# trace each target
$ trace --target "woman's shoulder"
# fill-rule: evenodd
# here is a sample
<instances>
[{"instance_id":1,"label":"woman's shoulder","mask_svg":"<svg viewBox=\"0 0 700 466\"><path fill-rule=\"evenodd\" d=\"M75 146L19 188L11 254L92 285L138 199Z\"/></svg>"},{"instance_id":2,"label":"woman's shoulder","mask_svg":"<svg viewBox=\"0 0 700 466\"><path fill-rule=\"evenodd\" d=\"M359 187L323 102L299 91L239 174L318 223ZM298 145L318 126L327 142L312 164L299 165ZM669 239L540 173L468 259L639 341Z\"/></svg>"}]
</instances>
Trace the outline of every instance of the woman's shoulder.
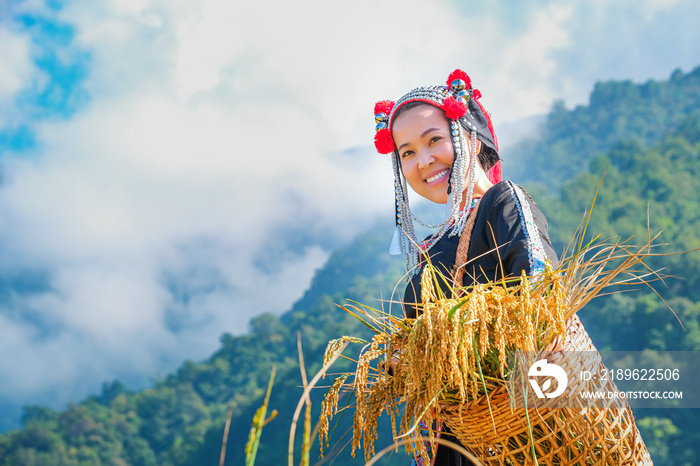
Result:
<instances>
[{"instance_id":1,"label":"woman's shoulder","mask_svg":"<svg viewBox=\"0 0 700 466\"><path fill-rule=\"evenodd\" d=\"M532 201L528 194L519 186L509 180L505 180L495 184L484 193L481 201L482 205L492 207L497 205L502 206L505 204L514 204L524 201L526 198Z\"/></svg>"},{"instance_id":2,"label":"woman's shoulder","mask_svg":"<svg viewBox=\"0 0 700 466\"><path fill-rule=\"evenodd\" d=\"M535 225L546 231L546 219L534 201L530 196L523 188L509 180L504 180L494 185L485 193L480 202L482 205L480 210L485 220L492 224L495 223L513 225L520 223L525 223L531 225Z\"/></svg>"},{"instance_id":3,"label":"woman's shoulder","mask_svg":"<svg viewBox=\"0 0 700 466\"><path fill-rule=\"evenodd\" d=\"M513 259L515 273L525 269L530 274L543 270L545 261L548 257L554 264L557 257L550 240L546 218L526 191L511 181L507 180L496 184L486 192L482 200L486 202L484 211L489 212L482 219L481 227L485 231L488 238L493 240L496 244L510 244L517 255L522 254L517 259Z\"/></svg>"}]
</instances>

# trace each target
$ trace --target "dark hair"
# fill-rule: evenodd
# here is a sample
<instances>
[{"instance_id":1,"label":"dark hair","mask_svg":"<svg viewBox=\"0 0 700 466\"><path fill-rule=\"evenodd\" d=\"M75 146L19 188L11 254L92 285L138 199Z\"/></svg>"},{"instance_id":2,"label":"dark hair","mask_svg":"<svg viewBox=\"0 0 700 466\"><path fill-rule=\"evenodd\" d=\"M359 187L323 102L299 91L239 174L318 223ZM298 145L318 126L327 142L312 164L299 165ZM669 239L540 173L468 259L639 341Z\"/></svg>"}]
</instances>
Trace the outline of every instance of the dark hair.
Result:
<instances>
[{"instance_id":1,"label":"dark hair","mask_svg":"<svg viewBox=\"0 0 700 466\"><path fill-rule=\"evenodd\" d=\"M481 147L479 153L477 154L479 163L484 171L487 172L500 160L498 153L482 141ZM437 108L440 108L428 102L418 101L411 101L401 106L392 117L392 121L404 112L422 105L430 105ZM461 126L469 133L471 131L467 125L464 117L459 120Z\"/></svg>"}]
</instances>

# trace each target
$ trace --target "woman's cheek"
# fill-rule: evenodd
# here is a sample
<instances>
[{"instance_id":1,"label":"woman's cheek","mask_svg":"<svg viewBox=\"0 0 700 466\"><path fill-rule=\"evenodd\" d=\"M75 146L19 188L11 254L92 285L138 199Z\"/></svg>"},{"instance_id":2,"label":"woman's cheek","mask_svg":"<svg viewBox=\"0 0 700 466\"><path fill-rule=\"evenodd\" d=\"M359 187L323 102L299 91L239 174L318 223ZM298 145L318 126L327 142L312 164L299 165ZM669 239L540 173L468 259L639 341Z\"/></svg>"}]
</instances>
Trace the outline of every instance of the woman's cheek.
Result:
<instances>
[{"instance_id":1,"label":"woman's cheek","mask_svg":"<svg viewBox=\"0 0 700 466\"><path fill-rule=\"evenodd\" d=\"M400 166L403 173L405 177L410 176L410 173L413 171L415 163L412 163L410 157L406 157L408 158L401 159Z\"/></svg>"}]
</instances>

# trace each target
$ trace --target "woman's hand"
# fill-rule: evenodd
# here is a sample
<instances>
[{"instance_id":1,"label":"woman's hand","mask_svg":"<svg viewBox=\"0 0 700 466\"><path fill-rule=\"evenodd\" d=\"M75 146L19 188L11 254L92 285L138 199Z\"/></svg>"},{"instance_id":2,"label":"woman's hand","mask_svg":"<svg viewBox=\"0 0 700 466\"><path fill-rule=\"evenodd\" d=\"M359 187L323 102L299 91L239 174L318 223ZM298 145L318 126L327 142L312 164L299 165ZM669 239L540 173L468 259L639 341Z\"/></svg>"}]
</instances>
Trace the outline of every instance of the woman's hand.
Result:
<instances>
[{"instance_id":1,"label":"woman's hand","mask_svg":"<svg viewBox=\"0 0 700 466\"><path fill-rule=\"evenodd\" d=\"M561 352L565 351L565 349L559 337L558 337L554 340L551 343L545 347L543 351L548 352Z\"/></svg>"},{"instance_id":2,"label":"woman's hand","mask_svg":"<svg viewBox=\"0 0 700 466\"><path fill-rule=\"evenodd\" d=\"M565 349L561 341L561 337L558 336L549 344L542 350L547 354L547 362L556 364L564 355Z\"/></svg>"},{"instance_id":3,"label":"woman's hand","mask_svg":"<svg viewBox=\"0 0 700 466\"><path fill-rule=\"evenodd\" d=\"M392 354L391 358L383 363L383 367L387 374L393 376L397 367L401 362L400 357L403 351L397 350Z\"/></svg>"}]
</instances>

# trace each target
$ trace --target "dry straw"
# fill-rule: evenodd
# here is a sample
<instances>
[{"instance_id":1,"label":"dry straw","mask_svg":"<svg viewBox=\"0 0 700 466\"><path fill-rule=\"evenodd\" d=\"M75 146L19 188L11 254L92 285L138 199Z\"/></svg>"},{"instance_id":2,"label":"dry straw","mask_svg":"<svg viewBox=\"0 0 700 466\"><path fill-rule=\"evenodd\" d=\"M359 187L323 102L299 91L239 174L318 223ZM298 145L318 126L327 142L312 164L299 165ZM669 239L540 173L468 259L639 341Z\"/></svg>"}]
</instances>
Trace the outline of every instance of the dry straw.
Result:
<instances>
[{"instance_id":1,"label":"dry straw","mask_svg":"<svg viewBox=\"0 0 700 466\"><path fill-rule=\"evenodd\" d=\"M598 237L586 244L582 243L589 217L582 222L556 270L548 265L540 275L519 277L465 287L450 287L451 277L444 277L428 262L422 275L422 301L417 319L403 319L358 303L341 307L371 328L375 335L358 356L356 372L339 375L323 401L319 433L321 452L328 444L331 421L341 409L338 404L344 391L352 392L355 400L352 454L362 447L367 462L374 456L378 417L384 412L389 415L395 439L413 456L427 458L424 433L420 433L419 420L427 420L427 440L435 444L434 419L445 422L465 447L484 464L652 464L626 402L595 407L538 411L516 403L514 395L517 387L525 387L522 371L522 360L507 356L542 351L559 342L567 349L560 363L570 370L583 362L573 360L576 350L595 350L575 314L596 296L621 291L621 287L648 284L663 277L644 262L654 254L655 238L648 235L646 244L635 246L628 241L601 241ZM329 343L325 359L337 357L339 348L352 337L344 337Z\"/></svg>"}]
</instances>

